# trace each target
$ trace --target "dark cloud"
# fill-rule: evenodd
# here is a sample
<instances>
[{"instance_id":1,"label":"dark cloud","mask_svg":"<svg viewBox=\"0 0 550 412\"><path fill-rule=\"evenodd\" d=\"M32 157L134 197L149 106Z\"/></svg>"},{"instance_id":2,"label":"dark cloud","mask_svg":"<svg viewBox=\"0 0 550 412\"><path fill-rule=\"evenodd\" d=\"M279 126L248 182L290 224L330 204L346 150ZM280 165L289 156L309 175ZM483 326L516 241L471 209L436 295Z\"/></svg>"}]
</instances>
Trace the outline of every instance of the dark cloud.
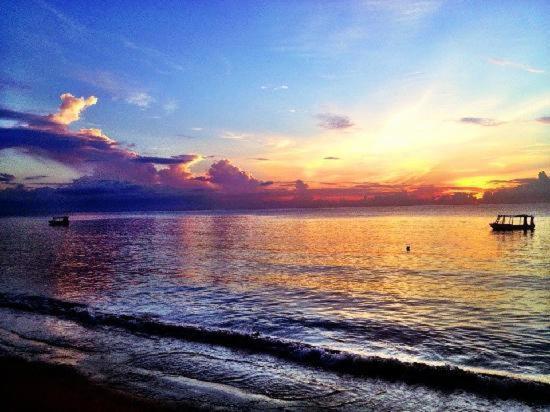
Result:
<instances>
[{"instance_id":1,"label":"dark cloud","mask_svg":"<svg viewBox=\"0 0 550 412\"><path fill-rule=\"evenodd\" d=\"M231 192L244 192L251 191L270 185L256 179L248 173L231 164L229 160L221 160L213 164L204 178L198 180L188 169L188 165L203 158L197 154L186 154L170 157L141 156L132 151L120 147L112 141L88 134L18 127L16 128L0 128L0 149L17 148L28 155L51 159L78 169L85 169L92 166L96 178L106 180L111 179L149 185L158 184L176 188L216 188ZM152 165L167 165L166 169L158 170Z\"/></svg>"},{"instance_id":2,"label":"dark cloud","mask_svg":"<svg viewBox=\"0 0 550 412\"><path fill-rule=\"evenodd\" d=\"M505 122L489 118L468 117L464 117L459 120L459 121L463 123L472 124L489 127L493 127L501 125L505 123Z\"/></svg>"},{"instance_id":3,"label":"dark cloud","mask_svg":"<svg viewBox=\"0 0 550 412\"><path fill-rule=\"evenodd\" d=\"M325 159L323 160L341 160L339 159L341 158L332 156L328 156L323 158Z\"/></svg>"},{"instance_id":4,"label":"dark cloud","mask_svg":"<svg viewBox=\"0 0 550 412\"><path fill-rule=\"evenodd\" d=\"M18 148L23 149L27 154L50 158L72 166L87 161L110 160L129 157L129 153L117 147L112 143L106 140L92 135L70 132L66 133L53 130L47 130L19 127L12 128L0 128L0 150L11 148Z\"/></svg>"},{"instance_id":5,"label":"dark cloud","mask_svg":"<svg viewBox=\"0 0 550 412\"><path fill-rule=\"evenodd\" d=\"M536 179L516 179L508 182L521 183L517 186L512 188L508 188L491 191L486 191L483 196L483 201L487 203L517 203L540 202L550 202L550 180L545 171L541 171Z\"/></svg>"},{"instance_id":6,"label":"dark cloud","mask_svg":"<svg viewBox=\"0 0 550 412\"><path fill-rule=\"evenodd\" d=\"M175 165L179 164L188 163L201 159L201 156L192 154L182 154L184 155L173 156L168 158L164 157L144 156L139 156L133 159L134 161L144 163L151 163L161 165Z\"/></svg>"},{"instance_id":7,"label":"dark cloud","mask_svg":"<svg viewBox=\"0 0 550 412\"><path fill-rule=\"evenodd\" d=\"M16 111L5 108L0 108L0 119L17 121L25 124L30 127L49 128L57 128L58 124L47 117L35 114Z\"/></svg>"},{"instance_id":8,"label":"dark cloud","mask_svg":"<svg viewBox=\"0 0 550 412\"><path fill-rule=\"evenodd\" d=\"M184 154L170 157L144 156L122 146L115 140L107 136L99 129L82 129L72 132L67 126L78 119L85 109L96 104L98 99L93 96L87 97L77 97L65 92L61 97L61 105L56 113L44 116L4 109L0 113L0 117L20 122L16 127L0 128L0 149L16 149L28 155L54 160L88 174L92 172L92 177L97 181L121 181L144 185L156 185L183 190L219 190L226 193L249 193L272 185L272 182L262 182L245 171L241 170L226 159L214 162L204 176L196 176L188 169L193 163L204 158L198 154Z\"/></svg>"},{"instance_id":9,"label":"dark cloud","mask_svg":"<svg viewBox=\"0 0 550 412\"><path fill-rule=\"evenodd\" d=\"M66 195L95 195L109 193L115 193L119 194L132 191L142 190L142 187L134 183L117 181L102 179L97 179L87 176L74 180L72 184L66 186L58 189L58 193Z\"/></svg>"},{"instance_id":10,"label":"dark cloud","mask_svg":"<svg viewBox=\"0 0 550 412\"><path fill-rule=\"evenodd\" d=\"M15 176L11 174L5 173L0 173L0 183L11 183L15 180Z\"/></svg>"},{"instance_id":11,"label":"dark cloud","mask_svg":"<svg viewBox=\"0 0 550 412\"><path fill-rule=\"evenodd\" d=\"M147 185L93 177L83 177L70 184L58 188L44 187L33 189L18 185L11 185L0 191L0 215L39 213L56 213L61 209L68 212L81 211L187 210L206 209L255 209L301 207L377 206L455 204L549 202L550 202L550 180L544 171L538 177L511 189L503 189L486 192L481 200L475 198L480 188L426 186L408 187L401 185L390 185L361 183L369 188L312 188L306 183L300 180L292 182L278 182L275 188L263 189L272 182L259 182L238 169L233 170L223 161L208 174L187 177L182 181L178 179L179 187L167 185ZM232 175L233 179L222 179L226 190L220 190L220 176ZM185 174L185 164L168 166L172 168L177 168ZM251 182L258 182L250 186L248 191L238 190ZM214 175L217 183L210 182Z\"/></svg>"},{"instance_id":12,"label":"dark cloud","mask_svg":"<svg viewBox=\"0 0 550 412\"><path fill-rule=\"evenodd\" d=\"M214 162L205 174L196 176L188 169L193 163L204 158L198 154L185 154L169 157L145 156L120 145L117 141L107 136L99 129L82 129L75 131L68 129L69 124L79 119L83 110L97 103L97 98L91 96L87 98L74 96L67 93L61 95L62 102L57 112L44 116L1 108L0 118L17 121L17 125L13 127L0 127L0 149L15 149L27 155L53 160L85 173L86 177L78 180L58 190L57 195L64 196L79 194L94 195L131 190L140 192L144 197L143 191L150 195L152 189L179 191L184 193L197 191L230 195L262 192L266 188L274 184L270 181L261 181L234 165L227 159ZM35 180L46 176L33 176L26 180ZM3 181L8 182L7 173Z\"/></svg>"},{"instance_id":13,"label":"dark cloud","mask_svg":"<svg viewBox=\"0 0 550 412\"><path fill-rule=\"evenodd\" d=\"M65 92L61 97L62 103L57 113L43 116L3 109L0 116L20 122L17 126L9 128L0 128L0 150L10 148L19 150L30 156L51 159L87 173L91 170L93 179L100 181L118 181L129 182L141 185L156 185L183 190L219 190L226 193L244 193L253 192L272 185L272 182L262 182L245 171L241 170L226 159L213 163L204 176L195 176L189 169L189 165L204 158L195 154L184 154L170 157L144 156L121 146L113 139L107 136L100 129L81 129L77 131L70 131L67 125L78 119L83 110L97 103L97 97L77 97ZM157 166L168 166L158 170Z\"/></svg>"},{"instance_id":14,"label":"dark cloud","mask_svg":"<svg viewBox=\"0 0 550 412\"><path fill-rule=\"evenodd\" d=\"M175 166L188 164L201 158L197 155L180 155L167 158L163 157L141 156L137 153L121 146L113 139L107 136L99 129L82 129L72 132L67 125L78 119L83 110L97 103L95 96L76 98L68 92L61 96L62 103L56 113L43 116L3 108L0 112L0 118L14 120L19 122L17 126L8 128L0 128L0 149L16 149L28 155L53 160L88 174L92 170L94 177L100 179L111 179L148 185L170 183L176 183L173 179L176 174L185 179L190 178L190 173L177 168L160 173L153 164Z\"/></svg>"},{"instance_id":15,"label":"dark cloud","mask_svg":"<svg viewBox=\"0 0 550 412\"><path fill-rule=\"evenodd\" d=\"M404 186L403 185L399 185L383 184L375 182L362 182L354 185L354 187L358 188L373 189L394 189L403 190Z\"/></svg>"},{"instance_id":16,"label":"dark cloud","mask_svg":"<svg viewBox=\"0 0 550 412\"><path fill-rule=\"evenodd\" d=\"M540 117L536 119L539 122L546 124L550 124L550 116L542 116L544 117Z\"/></svg>"},{"instance_id":17,"label":"dark cloud","mask_svg":"<svg viewBox=\"0 0 550 412\"><path fill-rule=\"evenodd\" d=\"M534 178L515 178L517 179L501 180L492 180L488 182L489 184L494 185L503 185L501 184L510 185L520 185L532 183L538 179Z\"/></svg>"},{"instance_id":18,"label":"dark cloud","mask_svg":"<svg viewBox=\"0 0 550 412\"><path fill-rule=\"evenodd\" d=\"M251 160L263 161L267 161L271 160L267 158L257 157L258 158L252 158Z\"/></svg>"},{"instance_id":19,"label":"dark cloud","mask_svg":"<svg viewBox=\"0 0 550 412\"><path fill-rule=\"evenodd\" d=\"M156 186L146 186L118 181L97 179L86 177L77 180L71 184L57 189L46 187L35 189L30 189L19 186L0 191L0 215L43 214L58 213L60 209L65 212L86 211L116 211L157 210L184 210L205 209L211 201L201 192L190 190L186 191Z\"/></svg>"},{"instance_id":20,"label":"dark cloud","mask_svg":"<svg viewBox=\"0 0 550 412\"><path fill-rule=\"evenodd\" d=\"M308 190L309 189L309 185L303 181L299 179L294 182L295 190L298 193L302 193Z\"/></svg>"},{"instance_id":21,"label":"dark cloud","mask_svg":"<svg viewBox=\"0 0 550 412\"><path fill-rule=\"evenodd\" d=\"M339 130L349 128L355 125L351 121L347 116L328 113L321 113L316 116L319 121L318 125L322 128L330 130Z\"/></svg>"},{"instance_id":22,"label":"dark cloud","mask_svg":"<svg viewBox=\"0 0 550 412\"><path fill-rule=\"evenodd\" d=\"M312 194L308 184L303 181L299 179L294 182L294 201L300 204L306 204L310 202L312 198Z\"/></svg>"},{"instance_id":23,"label":"dark cloud","mask_svg":"<svg viewBox=\"0 0 550 412\"><path fill-rule=\"evenodd\" d=\"M236 193L249 192L254 191L261 187L263 183L255 178L251 175L235 166L228 159L224 159L212 164L208 172L209 181L225 191Z\"/></svg>"},{"instance_id":24,"label":"dark cloud","mask_svg":"<svg viewBox=\"0 0 550 412\"><path fill-rule=\"evenodd\" d=\"M33 176L28 176L23 179L26 181L32 181L41 179L49 177L46 175L35 175Z\"/></svg>"}]
</instances>

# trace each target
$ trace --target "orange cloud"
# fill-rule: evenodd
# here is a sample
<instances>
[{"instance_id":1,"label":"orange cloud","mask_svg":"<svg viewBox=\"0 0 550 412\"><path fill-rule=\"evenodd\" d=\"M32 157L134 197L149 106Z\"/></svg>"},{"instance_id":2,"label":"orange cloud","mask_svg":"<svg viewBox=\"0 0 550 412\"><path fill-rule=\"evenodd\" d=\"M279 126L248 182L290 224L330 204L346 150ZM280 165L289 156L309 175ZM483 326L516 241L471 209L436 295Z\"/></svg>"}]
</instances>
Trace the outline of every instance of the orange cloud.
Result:
<instances>
[{"instance_id":1,"label":"orange cloud","mask_svg":"<svg viewBox=\"0 0 550 412\"><path fill-rule=\"evenodd\" d=\"M116 144L117 142L109 137L103 133L101 129L95 128L84 128L79 130L79 134L94 138L98 138L104 141L109 144Z\"/></svg>"},{"instance_id":2,"label":"orange cloud","mask_svg":"<svg viewBox=\"0 0 550 412\"><path fill-rule=\"evenodd\" d=\"M98 100L96 96L90 96L86 98L82 97L78 98L69 93L65 93L60 96L62 102L58 112L54 114L49 115L48 119L58 124L67 125L75 121L80 119L80 115L86 108L96 104Z\"/></svg>"}]
</instances>

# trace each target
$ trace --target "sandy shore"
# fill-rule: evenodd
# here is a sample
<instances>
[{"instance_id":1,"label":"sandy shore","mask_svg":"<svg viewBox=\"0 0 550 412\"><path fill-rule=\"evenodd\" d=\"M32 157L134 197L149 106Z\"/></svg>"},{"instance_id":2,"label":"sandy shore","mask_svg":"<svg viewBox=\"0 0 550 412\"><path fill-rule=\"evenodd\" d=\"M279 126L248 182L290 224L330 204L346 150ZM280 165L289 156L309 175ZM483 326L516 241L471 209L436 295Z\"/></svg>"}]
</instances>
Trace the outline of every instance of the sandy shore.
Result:
<instances>
[{"instance_id":1,"label":"sandy shore","mask_svg":"<svg viewBox=\"0 0 550 412\"><path fill-rule=\"evenodd\" d=\"M35 362L29 362L15 357L0 357L0 408L4 411L38 410L43 411L163 411L174 410L175 406L161 403L113 390L93 382L69 367L56 366ZM190 405L185 405L185 410L196 410Z\"/></svg>"}]
</instances>

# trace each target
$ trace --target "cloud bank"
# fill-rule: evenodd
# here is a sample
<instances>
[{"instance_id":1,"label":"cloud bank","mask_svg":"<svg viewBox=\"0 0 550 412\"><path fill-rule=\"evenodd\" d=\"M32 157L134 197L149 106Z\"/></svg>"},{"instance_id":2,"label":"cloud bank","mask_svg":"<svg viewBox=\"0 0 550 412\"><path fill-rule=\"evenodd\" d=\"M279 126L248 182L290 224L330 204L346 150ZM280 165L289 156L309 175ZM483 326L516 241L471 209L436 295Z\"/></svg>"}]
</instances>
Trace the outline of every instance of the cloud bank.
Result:
<instances>
[{"instance_id":1,"label":"cloud bank","mask_svg":"<svg viewBox=\"0 0 550 412\"><path fill-rule=\"evenodd\" d=\"M140 154L124 146L101 130L93 128L73 130L68 127L81 118L84 111L99 102L94 96L77 97L65 92L61 97L61 105L56 112L44 115L0 108L0 118L14 123L11 127L0 127L0 150L11 149L32 157L53 160L80 172L82 177L58 188L46 187L33 188L41 184L32 182L48 176L40 175L19 178L7 170L0 172L0 214L55 212L61 207L64 211L105 210L172 210L238 208L317 207L434 204L449 204L550 202L550 180L544 171L536 179L518 179L501 183L509 188L485 192L482 199L477 199L485 190L475 188L395 184L363 183L340 187L336 184L320 188L312 187L310 182L299 180L284 182L263 181L242 170L228 159L221 159L211 164L203 174L196 174L190 168L209 157L190 153L165 157ZM351 121L343 116L323 115L329 129L351 128ZM492 119L468 117L460 121L483 126L492 126L499 122ZM325 160L337 160L336 156L326 156ZM548 123L546 118L538 118L543 123Z\"/></svg>"},{"instance_id":2,"label":"cloud bank","mask_svg":"<svg viewBox=\"0 0 550 412\"><path fill-rule=\"evenodd\" d=\"M476 188L425 186L409 187L402 185L393 185L373 183L365 183L349 188L334 187L317 189L302 180L280 184L271 189L264 189L264 184L270 186L272 182L261 182L237 171L228 162L224 162L209 175L193 177L182 165L171 165L170 169L165 169L164 181L174 178L174 185L142 185L124 181L106 180L85 176L68 185L57 188L46 187L31 189L12 183L16 178L9 174L0 174L0 179L8 182L0 193L0 215L48 213L83 211L155 211L233 209L258 209L296 207L300 208L429 205L456 205L490 203L550 202L550 180L545 172L540 172L537 179L516 179L506 182L516 187L485 192L480 200L475 195ZM211 185L224 185L226 190L204 189L204 185L211 177L218 182ZM248 182L253 191L239 192L228 190L235 185L242 189L242 181Z\"/></svg>"},{"instance_id":3,"label":"cloud bank","mask_svg":"<svg viewBox=\"0 0 550 412\"><path fill-rule=\"evenodd\" d=\"M515 180L508 183L517 184L517 186L493 191L486 191L483 196L483 200L488 203L523 203L527 201L532 202L550 202L550 180L545 171L541 171L536 179L527 179Z\"/></svg>"},{"instance_id":4,"label":"cloud bank","mask_svg":"<svg viewBox=\"0 0 550 412\"><path fill-rule=\"evenodd\" d=\"M156 185L182 189L186 188L241 193L256 191L268 185L235 166L225 159L213 163L205 175L195 176L188 168L205 158L197 154L184 154L168 157L144 156L119 144L116 140L103 133L101 129L91 128L74 131L67 126L80 119L83 111L99 102L95 96L77 97L65 92L61 97L61 104L57 112L45 115L40 115L0 108L0 118L17 122L13 127L0 127L0 150L15 149L31 157L44 158L61 163L96 179L119 181L142 185Z\"/></svg>"}]
</instances>

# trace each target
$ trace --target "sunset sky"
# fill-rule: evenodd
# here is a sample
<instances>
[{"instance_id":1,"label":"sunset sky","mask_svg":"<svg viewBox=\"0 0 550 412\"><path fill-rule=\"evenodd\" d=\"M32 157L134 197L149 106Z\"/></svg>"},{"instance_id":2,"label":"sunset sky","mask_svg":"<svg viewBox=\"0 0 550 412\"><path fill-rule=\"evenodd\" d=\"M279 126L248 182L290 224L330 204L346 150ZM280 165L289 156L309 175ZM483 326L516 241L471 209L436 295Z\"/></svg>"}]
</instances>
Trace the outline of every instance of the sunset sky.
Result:
<instances>
[{"instance_id":1,"label":"sunset sky","mask_svg":"<svg viewBox=\"0 0 550 412\"><path fill-rule=\"evenodd\" d=\"M4 23L0 28L2 63L0 70L0 170L10 182L32 187L71 182L83 175L184 188L204 185L244 191L262 187L283 187L299 179L309 188L359 188L364 184L398 185L402 187L436 186L443 191L477 191L509 184L501 181L536 177L539 171L550 168L550 1L380 1L172 1L155 2L103 1L6 0L0 7Z\"/></svg>"}]
</instances>

